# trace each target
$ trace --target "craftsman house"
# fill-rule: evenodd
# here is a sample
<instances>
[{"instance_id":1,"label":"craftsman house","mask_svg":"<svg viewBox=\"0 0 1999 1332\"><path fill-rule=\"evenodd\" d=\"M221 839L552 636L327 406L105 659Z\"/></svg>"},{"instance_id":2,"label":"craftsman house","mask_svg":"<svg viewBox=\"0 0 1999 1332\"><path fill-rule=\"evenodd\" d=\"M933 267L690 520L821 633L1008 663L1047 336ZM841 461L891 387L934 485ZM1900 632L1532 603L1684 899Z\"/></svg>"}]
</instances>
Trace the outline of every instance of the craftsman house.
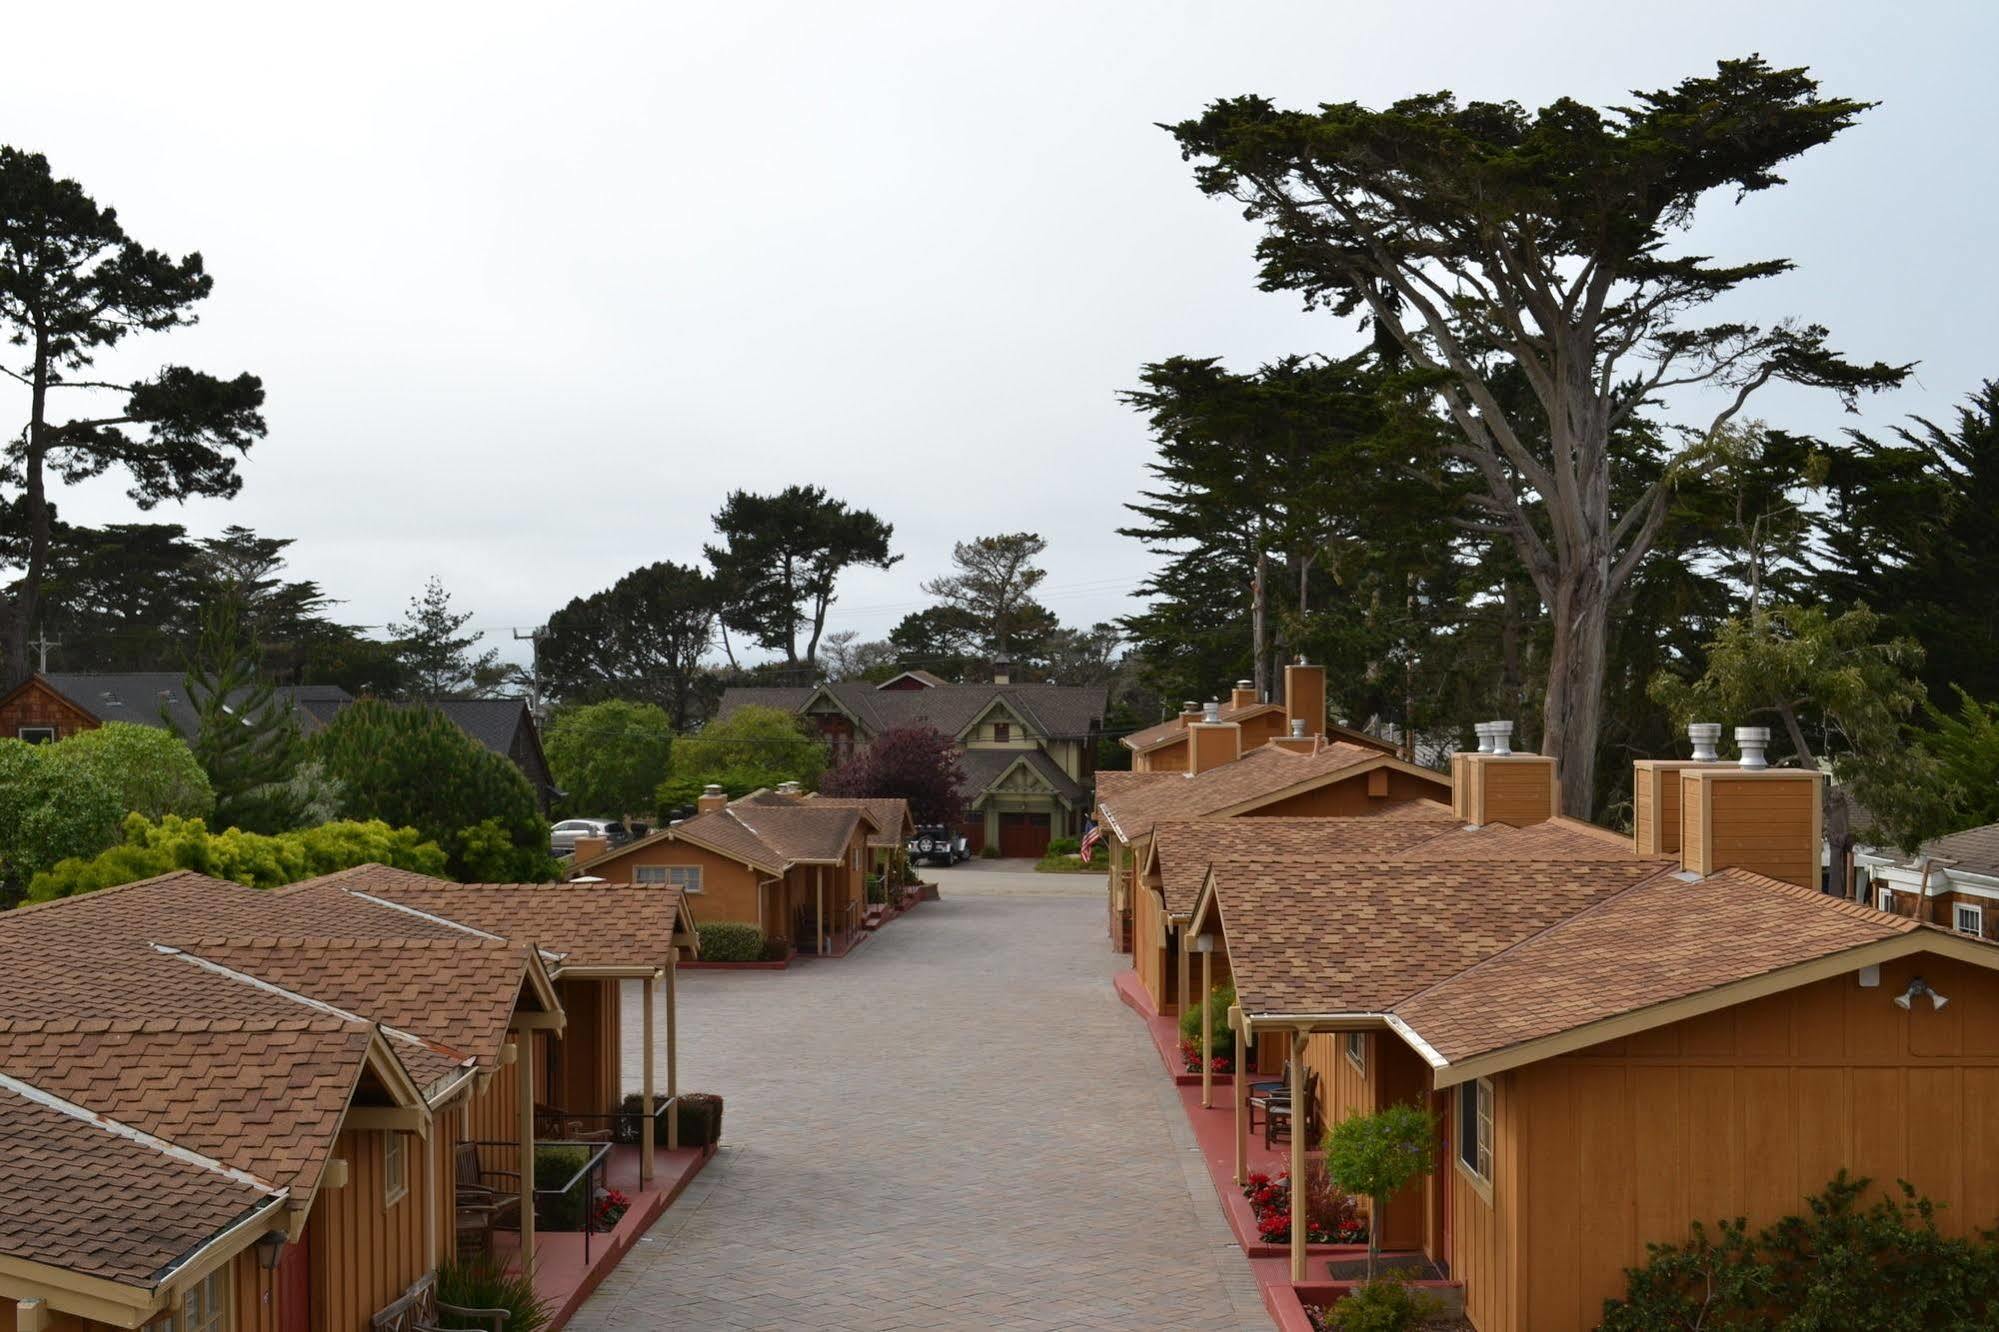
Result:
<instances>
[{"instance_id":1,"label":"craftsman house","mask_svg":"<svg viewBox=\"0 0 1999 1332\"><path fill-rule=\"evenodd\" d=\"M1927 841L1913 856L1890 849L1866 846L1855 848L1852 895L1855 900L1869 903L1881 910L1918 919L1974 938L1999 939L1999 824L1990 824Z\"/></svg>"},{"instance_id":2,"label":"craftsman house","mask_svg":"<svg viewBox=\"0 0 1999 1332\"><path fill-rule=\"evenodd\" d=\"M1883 1182L1904 1178L1946 1204L1938 1223L1959 1234L1999 1218L1999 946L1818 891L1820 773L1678 761L1666 779L1639 774L1634 838L1558 817L1553 759L1485 752L1455 756L1454 819L1412 839L1405 821L1377 819L1247 855L1219 854L1208 863L1188 927L1197 947L1225 960L1238 997L1231 1021L1266 1068L1283 1067L1297 1099L1315 1071L1325 1119L1413 1100L1436 1113L1440 1167L1373 1218L1387 1247L1419 1251L1463 1285L1467 1316L1481 1332L1556 1332L1593 1327L1648 1243L1683 1240L1691 1223L1745 1215L1754 1227L1796 1210L1841 1167ZM1246 1139L1245 1077L1235 1093L1238 1162ZM1292 1247L1292 1279L1310 1277L1302 1244ZM1302 1168L1310 1134L1293 1135L1293 1170ZM1669 818L1659 791L1674 790Z\"/></svg>"},{"instance_id":3,"label":"craftsman house","mask_svg":"<svg viewBox=\"0 0 1999 1332\"><path fill-rule=\"evenodd\" d=\"M578 842L570 872L572 881L602 881L668 885L684 892L696 922L735 921L759 927L769 939L806 954L837 955L849 949L863 931L871 842L890 832L877 822L894 816L866 801L847 802L762 792L731 802L719 786L710 785L697 802L697 814L611 850L596 838Z\"/></svg>"},{"instance_id":4,"label":"craftsman house","mask_svg":"<svg viewBox=\"0 0 1999 1332\"><path fill-rule=\"evenodd\" d=\"M199 729L199 718L187 696L182 674L165 672L107 674L56 673L33 676L0 698L0 735L37 743L50 742L114 721L175 730L189 736ZM514 763L526 777L544 811L556 793L534 719L524 700L513 698L443 699L429 702L469 736ZM318 730L355 699L338 685L290 685L275 687L276 696L288 703L302 735Z\"/></svg>"},{"instance_id":5,"label":"craftsman house","mask_svg":"<svg viewBox=\"0 0 1999 1332\"><path fill-rule=\"evenodd\" d=\"M884 731L905 726L932 726L959 744L965 779L962 791L969 814L963 829L974 854L991 845L1007 856L1039 857L1052 838L1078 836L1088 809L1107 696L1105 688L1015 682L1003 663L990 684L949 684L929 672L909 671L881 685L850 680L807 687L741 687L725 691L719 715L747 705L772 707L802 715L827 741L835 765Z\"/></svg>"},{"instance_id":6,"label":"craftsman house","mask_svg":"<svg viewBox=\"0 0 1999 1332\"><path fill-rule=\"evenodd\" d=\"M1097 805L1109 853L1109 925L1116 947L1131 954L1138 977L1160 1012L1177 1011L1186 989L1184 931L1192 896L1182 893L1169 904L1164 895L1166 864L1202 864L1198 848L1181 837L1170 860L1157 855L1153 835L1160 826L1187 821L1252 817L1260 821L1328 816L1364 817L1441 814L1452 787L1445 775L1401 761L1382 747L1328 738L1323 732L1324 668L1297 663L1286 668L1287 706L1286 733L1254 750L1243 752L1239 723L1203 720L1187 724L1183 746L1187 768L1100 774Z\"/></svg>"},{"instance_id":7,"label":"craftsman house","mask_svg":"<svg viewBox=\"0 0 1999 1332\"><path fill-rule=\"evenodd\" d=\"M65 1330L102 1326L176 1331L359 1332L467 1245L553 1271L563 1255L588 1251L589 1234L537 1232L537 1200L546 1212L569 1181L536 1177L536 1147L559 1142L590 1163L576 1189L611 1183L654 1212L665 1203L659 1160L687 1157L638 1130L678 1089L672 977L678 955L696 946L683 902L674 890L543 885L460 885L370 865L270 892L183 872L0 915L0 1328ZM617 987L628 977L667 994L666 1070L655 1074L653 1041L643 1042L638 1112L623 1112Z\"/></svg>"}]
</instances>

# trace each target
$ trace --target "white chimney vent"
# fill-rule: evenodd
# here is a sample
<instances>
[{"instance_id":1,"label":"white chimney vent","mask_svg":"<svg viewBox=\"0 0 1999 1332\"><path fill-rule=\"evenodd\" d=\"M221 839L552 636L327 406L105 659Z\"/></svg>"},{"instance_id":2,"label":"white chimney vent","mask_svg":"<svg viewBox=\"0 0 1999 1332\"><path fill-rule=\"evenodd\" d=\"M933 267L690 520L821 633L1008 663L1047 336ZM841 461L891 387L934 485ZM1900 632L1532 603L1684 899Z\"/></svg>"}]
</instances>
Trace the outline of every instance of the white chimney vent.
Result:
<instances>
[{"instance_id":1,"label":"white chimney vent","mask_svg":"<svg viewBox=\"0 0 1999 1332\"><path fill-rule=\"evenodd\" d=\"M1183 701L1182 710L1183 713L1193 713L1201 710L1201 706L1197 701L1191 700Z\"/></svg>"},{"instance_id":2,"label":"white chimney vent","mask_svg":"<svg viewBox=\"0 0 1999 1332\"><path fill-rule=\"evenodd\" d=\"M1477 753L1493 753L1492 722L1478 722L1473 725L1478 738Z\"/></svg>"},{"instance_id":3,"label":"white chimney vent","mask_svg":"<svg viewBox=\"0 0 1999 1332\"><path fill-rule=\"evenodd\" d=\"M1494 721L1489 723L1492 746L1491 752L1497 755L1508 755L1512 753L1510 742L1514 724L1510 721Z\"/></svg>"},{"instance_id":4,"label":"white chimney vent","mask_svg":"<svg viewBox=\"0 0 1999 1332\"><path fill-rule=\"evenodd\" d=\"M1254 687L1252 680L1246 679L1240 679L1234 683L1236 688L1246 690Z\"/></svg>"},{"instance_id":5,"label":"white chimney vent","mask_svg":"<svg viewBox=\"0 0 1999 1332\"><path fill-rule=\"evenodd\" d=\"M1717 746L1723 729L1719 723L1697 723L1688 724L1687 731L1692 748L1692 760L1699 762L1713 762L1718 760Z\"/></svg>"},{"instance_id":6,"label":"white chimney vent","mask_svg":"<svg viewBox=\"0 0 1999 1332\"><path fill-rule=\"evenodd\" d=\"M1302 717L1290 720L1290 736L1294 738L1307 738L1307 722Z\"/></svg>"},{"instance_id":7,"label":"white chimney vent","mask_svg":"<svg viewBox=\"0 0 1999 1332\"><path fill-rule=\"evenodd\" d=\"M1221 705L1219 701L1211 700L1204 705L1203 712L1203 718L1205 722L1213 724L1221 722Z\"/></svg>"},{"instance_id":8,"label":"white chimney vent","mask_svg":"<svg viewBox=\"0 0 1999 1332\"><path fill-rule=\"evenodd\" d=\"M1765 726L1735 727L1734 736L1740 753L1739 766L1744 769L1760 770L1768 767L1765 751L1770 741L1771 729Z\"/></svg>"}]
</instances>

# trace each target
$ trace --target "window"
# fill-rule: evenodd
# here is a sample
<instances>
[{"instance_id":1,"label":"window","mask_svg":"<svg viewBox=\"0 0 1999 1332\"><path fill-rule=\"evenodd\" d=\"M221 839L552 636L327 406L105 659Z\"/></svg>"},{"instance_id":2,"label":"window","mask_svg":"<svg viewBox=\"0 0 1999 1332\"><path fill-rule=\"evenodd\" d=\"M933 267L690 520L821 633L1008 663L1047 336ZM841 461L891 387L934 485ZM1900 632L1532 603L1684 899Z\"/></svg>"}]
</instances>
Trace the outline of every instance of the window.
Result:
<instances>
[{"instance_id":1,"label":"window","mask_svg":"<svg viewBox=\"0 0 1999 1332\"><path fill-rule=\"evenodd\" d=\"M1358 1069L1364 1073L1366 1066L1366 1052L1367 1038L1364 1032L1348 1032L1345 1037L1345 1053L1347 1058Z\"/></svg>"},{"instance_id":2,"label":"window","mask_svg":"<svg viewBox=\"0 0 1999 1332\"><path fill-rule=\"evenodd\" d=\"M1010 742L1010 723L996 721L993 725L993 739L997 742Z\"/></svg>"},{"instance_id":3,"label":"window","mask_svg":"<svg viewBox=\"0 0 1999 1332\"><path fill-rule=\"evenodd\" d=\"M1480 1181L1487 1184L1491 1182L1492 1158L1492 1085L1483 1078L1461 1083L1458 1104L1458 1150L1460 1165Z\"/></svg>"},{"instance_id":4,"label":"window","mask_svg":"<svg viewBox=\"0 0 1999 1332\"><path fill-rule=\"evenodd\" d=\"M1954 927L1958 932L1982 937L1982 906L1958 904L1954 908Z\"/></svg>"},{"instance_id":5,"label":"window","mask_svg":"<svg viewBox=\"0 0 1999 1332\"><path fill-rule=\"evenodd\" d=\"M225 1265L210 1273L185 1293L179 1313L169 1312L145 1324L141 1332L227 1332L232 1326L230 1315L229 1267Z\"/></svg>"},{"instance_id":6,"label":"window","mask_svg":"<svg viewBox=\"0 0 1999 1332\"><path fill-rule=\"evenodd\" d=\"M1892 890L1885 888L1878 890L1877 901L1877 908L1884 912L1893 913L1895 909L1895 896Z\"/></svg>"},{"instance_id":7,"label":"window","mask_svg":"<svg viewBox=\"0 0 1999 1332\"><path fill-rule=\"evenodd\" d=\"M17 739L30 744L40 744L53 743L56 739L56 729L52 726L22 726L17 729Z\"/></svg>"},{"instance_id":8,"label":"window","mask_svg":"<svg viewBox=\"0 0 1999 1332\"><path fill-rule=\"evenodd\" d=\"M383 1178L384 1208L393 1206L407 1194L408 1188L407 1144L405 1135L399 1132L392 1132L385 1135Z\"/></svg>"},{"instance_id":9,"label":"window","mask_svg":"<svg viewBox=\"0 0 1999 1332\"><path fill-rule=\"evenodd\" d=\"M702 866L637 866L633 872L633 883L675 886L689 894L702 893Z\"/></svg>"}]
</instances>

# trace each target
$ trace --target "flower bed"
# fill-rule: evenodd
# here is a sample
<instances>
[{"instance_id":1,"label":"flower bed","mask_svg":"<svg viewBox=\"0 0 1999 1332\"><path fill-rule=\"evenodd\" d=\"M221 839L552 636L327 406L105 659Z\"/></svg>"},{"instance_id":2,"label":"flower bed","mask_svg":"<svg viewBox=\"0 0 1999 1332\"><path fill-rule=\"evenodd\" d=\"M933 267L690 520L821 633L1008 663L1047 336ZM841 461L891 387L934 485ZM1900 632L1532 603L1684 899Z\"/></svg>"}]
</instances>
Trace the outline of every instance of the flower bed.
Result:
<instances>
[{"instance_id":1,"label":"flower bed","mask_svg":"<svg viewBox=\"0 0 1999 1332\"><path fill-rule=\"evenodd\" d=\"M1180 1051L1186 1071L1190 1073L1201 1072L1200 1044L1198 1040L1192 1040L1183 1038L1180 1043ZM1212 1061L1212 1071L1218 1075L1232 1075L1234 1071L1232 1054L1217 1054Z\"/></svg>"},{"instance_id":2,"label":"flower bed","mask_svg":"<svg viewBox=\"0 0 1999 1332\"><path fill-rule=\"evenodd\" d=\"M1306 1242L1317 1244L1366 1244L1367 1224L1359 1215L1355 1201L1332 1185L1321 1162L1308 1163L1306 1183L1308 1223ZM1256 1218L1260 1240L1272 1244L1286 1244L1291 1240L1292 1208L1289 1171L1280 1171L1275 1177L1261 1171L1249 1174L1242 1190Z\"/></svg>"}]
</instances>

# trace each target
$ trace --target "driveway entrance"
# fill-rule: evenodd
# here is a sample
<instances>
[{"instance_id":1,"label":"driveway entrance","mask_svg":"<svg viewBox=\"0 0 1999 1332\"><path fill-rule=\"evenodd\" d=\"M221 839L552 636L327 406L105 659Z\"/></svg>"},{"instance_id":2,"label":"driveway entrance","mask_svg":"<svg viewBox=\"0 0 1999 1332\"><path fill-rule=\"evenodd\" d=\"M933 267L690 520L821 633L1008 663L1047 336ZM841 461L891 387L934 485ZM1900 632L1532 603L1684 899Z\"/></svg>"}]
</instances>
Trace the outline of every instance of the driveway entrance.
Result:
<instances>
[{"instance_id":1,"label":"driveway entrance","mask_svg":"<svg viewBox=\"0 0 1999 1332\"><path fill-rule=\"evenodd\" d=\"M920 906L843 959L803 961L782 972L690 972L680 980L683 1086L725 1095L724 1150L580 1310L571 1328L1001 1329L1268 1328L1254 1282L1221 1216L1175 1094L1146 1038L1108 983L1118 960L1103 944L1101 878L1043 875L989 862L936 873L945 900ZM636 1038L636 990L627 1001L627 1041Z\"/></svg>"}]
</instances>

